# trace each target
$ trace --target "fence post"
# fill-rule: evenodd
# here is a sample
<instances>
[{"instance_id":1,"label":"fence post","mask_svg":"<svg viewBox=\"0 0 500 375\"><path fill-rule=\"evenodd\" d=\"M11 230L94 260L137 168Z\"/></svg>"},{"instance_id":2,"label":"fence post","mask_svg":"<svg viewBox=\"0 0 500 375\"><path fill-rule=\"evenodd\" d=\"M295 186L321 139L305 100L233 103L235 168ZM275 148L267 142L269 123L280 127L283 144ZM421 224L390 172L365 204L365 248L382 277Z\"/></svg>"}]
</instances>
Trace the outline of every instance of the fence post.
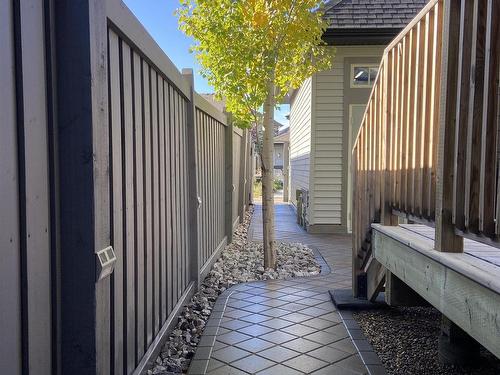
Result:
<instances>
[{"instance_id":1,"label":"fence post","mask_svg":"<svg viewBox=\"0 0 500 375\"><path fill-rule=\"evenodd\" d=\"M60 263L61 291L61 374L110 374L110 276L96 282L96 252L110 245L109 157L108 116L107 17L105 1L77 1L71 2L55 2L56 44L58 49L56 59L58 144L59 171L60 237L61 254Z\"/></svg>"},{"instance_id":2,"label":"fence post","mask_svg":"<svg viewBox=\"0 0 500 375\"><path fill-rule=\"evenodd\" d=\"M458 60L460 17L460 4L456 1L446 0L444 4L444 10L440 6L439 11L444 12L443 18L442 46L437 46L442 49L441 64L441 82L439 103L439 134L437 154L436 181L436 218L435 249L439 251L454 252L463 252L463 238L455 234L452 218L453 204L454 163L455 159L454 153L456 120L456 98L458 71Z\"/></svg>"},{"instance_id":3,"label":"fence post","mask_svg":"<svg viewBox=\"0 0 500 375\"><path fill-rule=\"evenodd\" d=\"M232 242L233 234L232 224L233 224L232 216L233 210L233 137L233 123L231 114L226 113L227 117L227 125L225 129L225 211L225 233L227 237L227 242L228 244Z\"/></svg>"},{"instance_id":4,"label":"fence post","mask_svg":"<svg viewBox=\"0 0 500 375\"><path fill-rule=\"evenodd\" d=\"M188 196L189 205L188 209L189 221L189 244L190 266L191 278L195 283L198 289L200 281L200 266L198 246L198 213L199 203L197 177L197 168L196 157L198 153L196 138L196 111L193 69L183 69L182 74L189 83L190 89L190 95L187 107L187 148L188 180Z\"/></svg>"},{"instance_id":5,"label":"fence post","mask_svg":"<svg viewBox=\"0 0 500 375\"><path fill-rule=\"evenodd\" d=\"M239 180L238 182L240 187L239 190L239 195L238 200L239 198L238 212L240 220L240 223L242 223L244 218L245 210L246 194L247 184L246 186L247 178L246 158L247 148L247 137L248 133L247 130L243 130L243 133L241 138L240 157L240 167Z\"/></svg>"}]
</instances>

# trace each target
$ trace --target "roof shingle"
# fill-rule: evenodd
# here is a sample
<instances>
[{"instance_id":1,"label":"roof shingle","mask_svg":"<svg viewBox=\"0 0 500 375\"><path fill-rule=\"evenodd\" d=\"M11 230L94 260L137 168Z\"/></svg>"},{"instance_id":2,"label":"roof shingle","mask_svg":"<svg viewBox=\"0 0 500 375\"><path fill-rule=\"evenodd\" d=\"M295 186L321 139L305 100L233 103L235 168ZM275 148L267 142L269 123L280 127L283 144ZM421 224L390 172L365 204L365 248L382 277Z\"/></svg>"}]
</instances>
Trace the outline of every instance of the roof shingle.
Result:
<instances>
[{"instance_id":1,"label":"roof shingle","mask_svg":"<svg viewBox=\"0 0 500 375\"><path fill-rule=\"evenodd\" d=\"M372 29L381 28L388 29L386 28L400 29L404 28L425 5L428 0L331 0L326 5L325 17L329 20L329 29L352 29L367 28Z\"/></svg>"}]
</instances>

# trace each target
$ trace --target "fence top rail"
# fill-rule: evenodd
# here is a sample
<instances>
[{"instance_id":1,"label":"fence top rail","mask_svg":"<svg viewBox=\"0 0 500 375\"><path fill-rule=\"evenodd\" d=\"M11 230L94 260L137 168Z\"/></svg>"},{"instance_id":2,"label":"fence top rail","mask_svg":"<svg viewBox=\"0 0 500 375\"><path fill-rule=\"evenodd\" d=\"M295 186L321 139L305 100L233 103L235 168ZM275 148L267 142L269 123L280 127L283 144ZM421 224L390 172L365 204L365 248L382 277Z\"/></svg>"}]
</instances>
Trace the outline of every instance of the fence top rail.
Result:
<instances>
[{"instance_id":1,"label":"fence top rail","mask_svg":"<svg viewBox=\"0 0 500 375\"><path fill-rule=\"evenodd\" d=\"M151 35L147 31L123 2L122 0L106 0L106 11L108 20L119 35L133 45L142 54L144 58L150 61L158 70L161 73L188 99L190 95L190 89L188 81L182 75L169 58L158 45Z\"/></svg>"},{"instance_id":2,"label":"fence top rail","mask_svg":"<svg viewBox=\"0 0 500 375\"><path fill-rule=\"evenodd\" d=\"M216 120L221 123L225 126L227 126L227 116L206 99L202 96L195 92L194 99L195 105L197 109L205 113Z\"/></svg>"},{"instance_id":3,"label":"fence top rail","mask_svg":"<svg viewBox=\"0 0 500 375\"><path fill-rule=\"evenodd\" d=\"M430 0L422 9L410 22L391 42L384 50L384 55L388 54L409 32L409 31L429 13L440 0Z\"/></svg>"}]
</instances>

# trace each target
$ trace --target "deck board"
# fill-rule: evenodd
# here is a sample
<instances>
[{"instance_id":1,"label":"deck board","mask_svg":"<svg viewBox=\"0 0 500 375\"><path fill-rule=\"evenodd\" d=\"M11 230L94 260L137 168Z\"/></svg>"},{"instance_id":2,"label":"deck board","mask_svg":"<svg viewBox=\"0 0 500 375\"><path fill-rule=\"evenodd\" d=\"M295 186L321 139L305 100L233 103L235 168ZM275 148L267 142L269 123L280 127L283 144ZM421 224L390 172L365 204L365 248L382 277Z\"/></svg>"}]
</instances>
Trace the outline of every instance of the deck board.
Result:
<instances>
[{"instance_id":1,"label":"deck board","mask_svg":"<svg viewBox=\"0 0 500 375\"><path fill-rule=\"evenodd\" d=\"M484 261L494 265L500 268L500 249L488 245L483 243L464 238L464 253L468 254L476 258ZM401 224L400 227L425 237L433 241L434 241L435 237L434 238L435 232L434 228L425 225L417 224Z\"/></svg>"}]
</instances>

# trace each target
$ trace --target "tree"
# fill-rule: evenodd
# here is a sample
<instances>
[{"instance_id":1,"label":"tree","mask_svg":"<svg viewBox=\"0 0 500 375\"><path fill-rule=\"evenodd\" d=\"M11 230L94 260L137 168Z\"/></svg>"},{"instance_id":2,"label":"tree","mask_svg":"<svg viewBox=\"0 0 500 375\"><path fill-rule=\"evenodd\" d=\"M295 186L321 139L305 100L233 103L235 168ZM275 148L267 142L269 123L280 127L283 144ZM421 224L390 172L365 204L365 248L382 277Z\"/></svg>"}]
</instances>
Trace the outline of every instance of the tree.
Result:
<instances>
[{"instance_id":1,"label":"tree","mask_svg":"<svg viewBox=\"0 0 500 375\"><path fill-rule=\"evenodd\" d=\"M215 89L217 96L225 99L227 109L233 116L236 126L246 128L259 121L257 113L263 109L263 144L261 157L262 163L264 265L267 268L276 268L276 253L274 243L273 157L273 130L272 126L276 104L281 102L291 88L298 88L304 80L318 71L330 68L333 56L332 48L326 48L321 37L327 25L323 18L323 0L181 0L181 6L178 10L180 29L196 40L192 49L196 54L202 68L202 74Z\"/></svg>"}]
</instances>

